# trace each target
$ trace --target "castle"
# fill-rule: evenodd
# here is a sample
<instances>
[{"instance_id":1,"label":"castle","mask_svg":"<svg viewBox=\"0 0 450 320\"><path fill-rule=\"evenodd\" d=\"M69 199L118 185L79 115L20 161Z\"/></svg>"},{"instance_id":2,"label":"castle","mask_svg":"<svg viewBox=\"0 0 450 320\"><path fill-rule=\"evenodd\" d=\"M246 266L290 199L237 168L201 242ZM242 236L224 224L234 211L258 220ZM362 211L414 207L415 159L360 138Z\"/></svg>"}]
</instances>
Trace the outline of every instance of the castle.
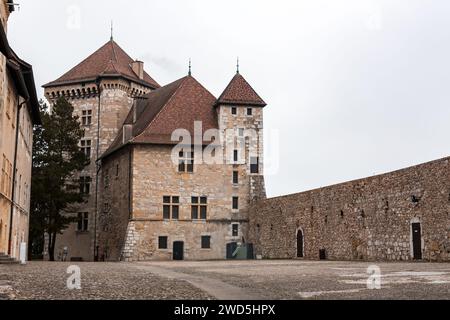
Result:
<instances>
[{"instance_id":1,"label":"castle","mask_svg":"<svg viewBox=\"0 0 450 320\"><path fill-rule=\"evenodd\" d=\"M266 199L264 183L263 134L263 110L266 104L238 71L219 98L215 97L190 74L162 87L145 72L143 62L133 60L112 38L105 45L60 78L44 86L46 99L52 104L60 97L64 97L73 104L86 133L79 145L91 159L90 165L77 175L81 191L87 195L87 201L74 213L79 219L57 239L57 251L68 248L68 258L72 260L127 261L152 260L199 260L245 258L278 258L406 261L413 260L450 261L450 157L395 172L283 197Z\"/></svg>"},{"instance_id":2,"label":"castle","mask_svg":"<svg viewBox=\"0 0 450 320\"><path fill-rule=\"evenodd\" d=\"M53 104L59 97L65 97L73 106L85 130L85 136L79 145L91 159L90 165L78 174L81 191L87 194L87 201L77 209L78 222L67 229L57 242L56 250L68 249L68 259L88 260L207 259L223 259L234 254L239 244L243 247L247 238L249 206L252 201L265 196L263 177L263 109L266 105L238 71L220 97L216 98L189 73L189 75L162 87L145 72L143 62L135 61L112 39L74 68L55 81L44 85L46 98ZM180 141L174 140L172 134L177 130L181 130L193 139L173 155L173 151ZM210 163L203 158L210 148L221 157Z\"/></svg>"}]
</instances>

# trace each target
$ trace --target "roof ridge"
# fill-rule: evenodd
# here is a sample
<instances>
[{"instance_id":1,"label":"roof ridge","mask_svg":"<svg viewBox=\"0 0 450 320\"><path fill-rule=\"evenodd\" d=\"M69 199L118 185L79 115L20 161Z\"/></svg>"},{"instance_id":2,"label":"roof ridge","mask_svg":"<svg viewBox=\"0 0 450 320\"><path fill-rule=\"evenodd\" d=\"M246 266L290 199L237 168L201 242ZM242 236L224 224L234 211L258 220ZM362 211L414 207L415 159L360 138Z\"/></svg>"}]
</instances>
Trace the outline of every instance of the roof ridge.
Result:
<instances>
[{"instance_id":1,"label":"roof ridge","mask_svg":"<svg viewBox=\"0 0 450 320\"><path fill-rule=\"evenodd\" d=\"M111 41L111 44L112 50L115 61L119 60L117 58L117 57L115 49L115 45L119 46L118 45L118 44L115 43L113 39L111 39L110 43Z\"/></svg>"},{"instance_id":2,"label":"roof ridge","mask_svg":"<svg viewBox=\"0 0 450 320\"><path fill-rule=\"evenodd\" d=\"M130 142L132 142L137 138L141 136L145 131L145 129L152 125L157 118L159 118L159 117L162 112L178 93L185 83L189 76L185 76L185 77L179 79L173 82L172 84L178 81L182 81L181 82L177 87L176 89L170 97L164 104L153 118L145 127L142 131L142 132L130 139ZM156 90L152 92L152 93L156 91ZM171 84L166 85L167 86Z\"/></svg>"}]
</instances>

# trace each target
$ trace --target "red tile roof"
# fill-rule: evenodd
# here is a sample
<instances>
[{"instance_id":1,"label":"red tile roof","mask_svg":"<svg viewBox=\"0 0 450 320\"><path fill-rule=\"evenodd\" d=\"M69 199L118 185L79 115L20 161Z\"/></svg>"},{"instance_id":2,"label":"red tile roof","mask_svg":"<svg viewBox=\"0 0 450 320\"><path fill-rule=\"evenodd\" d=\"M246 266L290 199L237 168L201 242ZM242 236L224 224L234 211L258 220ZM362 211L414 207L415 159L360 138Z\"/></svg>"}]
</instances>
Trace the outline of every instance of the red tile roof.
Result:
<instances>
[{"instance_id":1,"label":"red tile roof","mask_svg":"<svg viewBox=\"0 0 450 320\"><path fill-rule=\"evenodd\" d=\"M187 76L154 91L146 95L135 104L136 112L136 121L133 125L134 109L130 111L124 124L133 124L132 135L129 141L123 143L123 132L121 129L116 139L101 158L105 157L117 150L126 144L179 144L175 141L171 141L171 134L177 129L185 129L189 131L194 138L194 121L202 121L202 134L209 129L218 129L218 123L216 111L214 107L216 98L195 79L191 76Z\"/></svg>"},{"instance_id":2,"label":"red tile roof","mask_svg":"<svg viewBox=\"0 0 450 320\"><path fill-rule=\"evenodd\" d=\"M217 105L223 104L240 105L244 105L259 106L263 107L267 105L244 78L241 74L237 73L233 78L222 94L217 101Z\"/></svg>"},{"instance_id":3,"label":"red tile roof","mask_svg":"<svg viewBox=\"0 0 450 320\"><path fill-rule=\"evenodd\" d=\"M144 78L142 81L132 69L131 65L134 61L114 40L110 40L86 59L56 80L45 85L43 87L55 86L86 81L92 81L101 76L120 76L154 89L161 87L148 73L144 72Z\"/></svg>"}]
</instances>

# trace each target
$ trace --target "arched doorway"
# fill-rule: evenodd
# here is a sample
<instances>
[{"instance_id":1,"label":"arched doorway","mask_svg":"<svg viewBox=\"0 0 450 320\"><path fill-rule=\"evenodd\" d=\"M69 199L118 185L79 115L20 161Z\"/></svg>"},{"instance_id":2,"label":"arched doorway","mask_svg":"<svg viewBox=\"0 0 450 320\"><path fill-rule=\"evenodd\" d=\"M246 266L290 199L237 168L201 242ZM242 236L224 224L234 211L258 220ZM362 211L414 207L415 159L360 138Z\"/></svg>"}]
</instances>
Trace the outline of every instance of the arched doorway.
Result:
<instances>
[{"instance_id":1,"label":"arched doorway","mask_svg":"<svg viewBox=\"0 0 450 320\"><path fill-rule=\"evenodd\" d=\"M297 230L297 258L303 258L304 256L304 234L302 229L301 228Z\"/></svg>"}]
</instances>

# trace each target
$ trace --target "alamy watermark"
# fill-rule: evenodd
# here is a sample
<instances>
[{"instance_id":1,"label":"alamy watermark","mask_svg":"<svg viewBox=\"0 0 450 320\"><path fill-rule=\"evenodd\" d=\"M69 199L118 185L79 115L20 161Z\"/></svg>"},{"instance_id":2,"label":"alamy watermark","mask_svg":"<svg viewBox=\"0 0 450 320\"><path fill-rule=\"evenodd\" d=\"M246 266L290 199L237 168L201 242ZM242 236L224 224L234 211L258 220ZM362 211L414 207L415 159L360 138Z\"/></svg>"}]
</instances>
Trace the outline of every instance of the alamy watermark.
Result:
<instances>
[{"instance_id":1,"label":"alamy watermark","mask_svg":"<svg viewBox=\"0 0 450 320\"><path fill-rule=\"evenodd\" d=\"M81 290L81 270L79 266L75 265L70 265L67 269L66 273L71 275L68 278L66 282L67 288L70 290Z\"/></svg>"},{"instance_id":2,"label":"alamy watermark","mask_svg":"<svg viewBox=\"0 0 450 320\"><path fill-rule=\"evenodd\" d=\"M203 123L195 120L193 136L189 130L180 128L173 131L171 138L172 142L177 143L172 150L171 156L172 164L177 165L183 163L201 165L199 164L214 165L242 165L247 164L264 168L264 175L271 175L277 173L279 166L279 133L275 130L271 130L265 140L270 152L264 153L264 135L262 130L249 128L210 129L203 131Z\"/></svg>"}]
</instances>

